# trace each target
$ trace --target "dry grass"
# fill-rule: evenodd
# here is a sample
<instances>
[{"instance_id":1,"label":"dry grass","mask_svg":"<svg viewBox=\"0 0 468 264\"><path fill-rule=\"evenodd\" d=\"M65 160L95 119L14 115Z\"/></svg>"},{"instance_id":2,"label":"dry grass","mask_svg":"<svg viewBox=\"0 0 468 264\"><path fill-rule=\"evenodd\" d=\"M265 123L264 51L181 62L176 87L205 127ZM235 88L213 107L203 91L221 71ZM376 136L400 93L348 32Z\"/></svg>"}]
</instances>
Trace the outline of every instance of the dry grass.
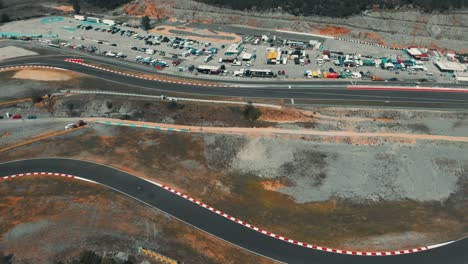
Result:
<instances>
[{"instance_id":1,"label":"dry grass","mask_svg":"<svg viewBox=\"0 0 468 264\"><path fill-rule=\"evenodd\" d=\"M0 160L47 156L67 157L88 160L113 166L139 176L147 177L175 188L201 200L214 207L263 228L301 241L328 246L338 247L351 239L365 240L369 237L412 231L428 234L430 238L416 241L399 241L395 249L417 246L457 238L466 231L467 203L448 201L445 205L407 201L397 202L380 202L359 205L340 200L317 203L298 204L288 196L277 192L278 188L289 185L287 181L280 180L264 181L256 177L232 173L228 174L209 168L204 156L204 139L201 135L159 133L154 131L117 127L113 135L103 135L91 130L82 133L82 136L72 139L56 138L0 155ZM390 250L384 245L370 245L363 244L357 249L368 250L373 249ZM353 143L356 144L371 144L371 141Z\"/></svg>"},{"instance_id":2,"label":"dry grass","mask_svg":"<svg viewBox=\"0 0 468 264\"><path fill-rule=\"evenodd\" d=\"M2 236L17 227L15 235L11 234L2 240L2 251L15 254L15 260L23 260L29 263L49 263L53 260L74 258L82 249L91 249L99 252L112 251L122 251L137 256L137 247L142 246L155 249L161 253L183 262L198 263L272 263L267 260L238 249L206 234L185 225L154 210L150 210L145 206L133 200L94 184L58 178L37 177L11 180L0 183L0 232ZM46 227L38 230L21 233L24 223L46 223ZM24 250L24 245L28 245L28 250ZM139 256L141 262L144 258Z\"/></svg>"}]
</instances>

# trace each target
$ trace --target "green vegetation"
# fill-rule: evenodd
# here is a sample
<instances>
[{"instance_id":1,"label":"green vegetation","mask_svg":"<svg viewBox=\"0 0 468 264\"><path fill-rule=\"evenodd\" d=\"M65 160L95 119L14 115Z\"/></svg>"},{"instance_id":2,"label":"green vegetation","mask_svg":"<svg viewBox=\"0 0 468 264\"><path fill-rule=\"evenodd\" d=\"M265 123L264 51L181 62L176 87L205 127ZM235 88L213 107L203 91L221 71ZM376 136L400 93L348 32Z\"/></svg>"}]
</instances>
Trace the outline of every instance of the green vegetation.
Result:
<instances>
[{"instance_id":1,"label":"green vegetation","mask_svg":"<svg viewBox=\"0 0 468 264\"><path fill-rule=\"evenodd\" d=\"M79 14L81 9L80 2L80 0L72 0L72 5L74 10L76 14Z\"/></svg>"},{"instance_id":2,"label":"green vegetation","mask_svg":"<svg viewBox=\"0 0 468 264\"><path fill-rule=\"evenodd\" d=\"M150 22L150 18L147 16L143 16L141 19L141 27L145 30L149 30L151 27Z\"/></svg>"},{"instance_id":3,"label":"green vegetation","mask_svg":"<svg viewBox=\"0 0 468 264\"><path fill-rule=\"evenodd\" d=\"M108 9L112 9L124 4L125 4L131 1L132 0L85 0L86 2L95 6Z\"/></svg>"},{"instance_id":4,"label":"green vegetation","mask_svg":"<svg viewBox=\"0 0 468 264\"><path fill-rule=\"evenodd\" d=\"M244 117L248 120L254 121L261 117L261 113L262 114L260 110L254 106L252 102L249 102L248 105L246 105L243 111L243 113Z\"/></svg>"},{"instance_id":5,"label":"green vegetation","mask_svg":"<svg viewBox=\"0 0 468 264\"><path fill-rule=\"evenodd\" d=\"M13 254L6 255L2 252L0 252L0 264L10 264L12 263L13 255Z\"/></svg>"},{"instance_id":6,"label":"green vegetation","mask_svg":"<svg viewBox=\"0 0 468 264\"><path fill-rule=\"evenodd\" d=\"M411 5L414 7L419 8L426 12L437 11L442 11L457 8L468 7L468 2L464 0L379 0L293 0L289 1L277 0L260 0L256 1L244 0L195 0L197 1L217 6L227 7L239 10L263 10L280 9L295 15L320 15L332 17L345 17L362 12L367 9L371 9L375 5L385 9L393 9L399 6Z\"/></svg>"},{"instance_id":7,"label":"green vegetation","mask_svg":"<svg viewBox=\"0 0 468 264\"><path fill-rule=\"evenodd\" d=\"M10 19L9 15L4 13L4 14L1 15L0 19L0 23L5 23L10 21Z\"/></svg>"}]
</instances>

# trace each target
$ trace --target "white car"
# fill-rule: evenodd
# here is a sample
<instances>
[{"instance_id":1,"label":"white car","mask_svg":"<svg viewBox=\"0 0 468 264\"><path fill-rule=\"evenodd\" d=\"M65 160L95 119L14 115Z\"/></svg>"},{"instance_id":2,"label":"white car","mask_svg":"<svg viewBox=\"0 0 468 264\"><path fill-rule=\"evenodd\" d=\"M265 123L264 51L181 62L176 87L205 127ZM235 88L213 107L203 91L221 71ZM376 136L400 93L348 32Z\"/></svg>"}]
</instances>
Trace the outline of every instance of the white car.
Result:
<instances>
[{"instance_id":1,"label":"white car","mask_svg":"<svg viewBox=\"0 0 468 264\"><path fill-rule=\"evenodd\" d=\"M106 56L112 57L116 57L117 54L114 53L109 51L110 52L105 53Z\"/></svg>"},{"instance_id":2,"label":"white car","mask_svg":"<svg viewBox=\"0 0 468 264\"><path fill-rule=\"evenodd\" d=\"M73 123L71 123L65 126L65 130L67 130L77 128L77 126Z\"/></svg>"}]
</instances>

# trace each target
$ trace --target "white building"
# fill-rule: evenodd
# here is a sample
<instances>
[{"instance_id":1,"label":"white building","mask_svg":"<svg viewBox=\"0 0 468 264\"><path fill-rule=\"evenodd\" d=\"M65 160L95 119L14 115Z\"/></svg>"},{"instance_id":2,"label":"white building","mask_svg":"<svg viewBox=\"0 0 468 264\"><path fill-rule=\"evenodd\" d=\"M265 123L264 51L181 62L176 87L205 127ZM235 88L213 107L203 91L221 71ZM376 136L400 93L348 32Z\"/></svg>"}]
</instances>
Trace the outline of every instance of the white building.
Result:
<instances>
[{"instance_id":1,"label":"white building","mask_svg":"<svg viewBox=\"0 0 468 264\"><path fill-rule=\"evenodd\" d=\"M86 17L81 15L74 15L74 18L77 20L81 21L85 21L86 19Z\"/></svg>"},{"instance_id":2,"label":"white building","mask_svg":"<svg viewBox=\"0 0 468 264\"><path fill-rule=\"evenodd\" d=\"M111 26L115 25L116 24L115 20L105 19L102 20L103 23L108 25Z\"/></svg>"}]
</instances>

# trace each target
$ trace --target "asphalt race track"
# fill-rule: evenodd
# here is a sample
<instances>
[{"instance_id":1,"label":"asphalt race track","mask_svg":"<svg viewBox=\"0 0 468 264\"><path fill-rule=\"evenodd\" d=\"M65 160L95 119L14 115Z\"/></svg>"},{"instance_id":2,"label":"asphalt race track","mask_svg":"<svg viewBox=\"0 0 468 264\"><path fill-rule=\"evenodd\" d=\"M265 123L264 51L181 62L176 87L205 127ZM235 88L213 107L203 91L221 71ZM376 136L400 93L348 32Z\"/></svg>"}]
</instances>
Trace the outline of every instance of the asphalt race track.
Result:
<instances>
[{"instance_id":1,"label":"asphalt race track","mask_svg":"<svg viewBox=\"0 0 468 264\"><path fill-rule=\"evenodd\" d=\"M202 95L253 98L266 98L287 99L294 98L296 102L310 103L362 105L406 106L411 107L436 108L466 109L468 105L468 93L389 91L346 90L345 86L351 83L345 81L337 81L332 83L328 81L316 81L310 82L304 81L294 82L276 81L243 83L241 87L210 87L165 83L135 78L95 69L63 61L73 56L59 55L43 55L19 58L2 62L0 66L40 65L58 67L86 74L112 82L117 82L125 85L159 90L163 92L173 92ZM105 58L98 57L91 59L83 57L88 62L96 61L117 67L141 72L141 65L136 65L119 61L113 62ZM288 89L290 84L292 88Z\"/></svg>"},{"instance_id":2,"label":"asphalt race track","mask_svg":"<svg viewBox=\"0 0 468 264\"><path fill-rule=\"evenodd\" d=\"M164 189L139 178L118 170L98 164L75 160L65 159L31 159L0 164L0 176L5 176L22 173L39 172L53 172L70 174L98 182L115 190L163 211L193 226L238 246L264 256L287 263L352 264L452 264L468 264L468 238L460 240L451 244L433 249L411 254L388 256L356 256L332 253L310 249L289 243L267 236L229 220L191 202Z\"/></svg>"}]
</instances>

